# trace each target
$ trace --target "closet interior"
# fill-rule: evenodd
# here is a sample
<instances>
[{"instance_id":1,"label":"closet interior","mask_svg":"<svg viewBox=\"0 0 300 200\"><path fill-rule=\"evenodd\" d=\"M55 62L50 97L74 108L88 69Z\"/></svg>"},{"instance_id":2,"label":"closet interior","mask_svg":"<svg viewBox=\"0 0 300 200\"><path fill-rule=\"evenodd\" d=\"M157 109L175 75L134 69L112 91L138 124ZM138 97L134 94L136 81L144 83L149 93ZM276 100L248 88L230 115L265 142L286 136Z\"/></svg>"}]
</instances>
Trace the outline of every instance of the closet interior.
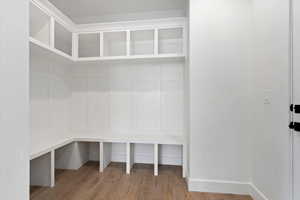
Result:
<instances>
[{"instance_id":1,"label":"closet interior","mask_svg":"<svg viewBox=\"0 0 300 200\"><path fill-rule=\"evenodd\" d=\"M124 173L130 174L134 163L144 163L153 165L153 174L159 177L159 165L182 165L182 176L186 177L187 165L187 134L185 122L186 91L187 26L185 17L113 22L109 23L75 24L71 19L52 4L37 0L30 0L30 91L31 113L31 138L30 179L31 185L46 186L55 186L55 169L66 169L77 170L88 161L99 161L99 173L103 172L110 162L123 162L125 167Z\"/></svg>"}]
</instances>

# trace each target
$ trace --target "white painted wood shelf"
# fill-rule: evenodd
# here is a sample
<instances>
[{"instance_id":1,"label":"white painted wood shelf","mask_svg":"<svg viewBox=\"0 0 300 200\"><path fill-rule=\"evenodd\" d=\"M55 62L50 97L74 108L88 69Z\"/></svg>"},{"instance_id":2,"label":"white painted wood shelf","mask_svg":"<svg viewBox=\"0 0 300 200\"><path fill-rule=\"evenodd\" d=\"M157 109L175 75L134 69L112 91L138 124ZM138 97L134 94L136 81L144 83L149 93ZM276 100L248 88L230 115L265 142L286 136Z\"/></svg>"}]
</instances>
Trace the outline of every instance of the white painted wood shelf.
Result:
<instances>
[{"instance_id":1,"label":"white painted wood shelf","mask_svg":"<svg viewBox=\"0 0 300 200\"><path fill-rule=\"evenodd\" d=\"M75 63L76 62L84 62L95 63L103 61L111 61L132 60L141 60L146 59L144 60L153 59L178 59L182 60L185 59L185 55L179 54L174 54L156 55L158 56L150 55L144 55L128 56L124 56L104 57L98 57L82 58L78 58L76 59L61 51L57 49L49 47L48 45L44 44L36 39L30 37L29 39L30 45L30 50L33 54L37 55L42 54L46 57L46 56L50 56L61 57L60 61L61 60L63 60Z\"/></svg>"},{"instance_id":2,"label":"white painted wood shelf","mask_svg":"<svg viewBox=\"0 0 300 200\"><path fill-rule=\"evenodd\" d=\"M50 57L54 57L58 60L64 61L72 63L76 61L72 58L72 57L65 53L61 51L51 47L35 39L30 37L29 39L30 45L30 51L31 55L33 55L37 56L37 55L45 57L45 58Z\"/></svg>"},{"instance_id":3,"label":"white painted wood shelf","mask_svg":"<svg viewBox=\"0 0 300 200\"><path fill-rule=\"evenodd\" d=\"M62 57L62 58L72 62L90 62L94 63L104 61L112 61L131 60L141 60L146 59L144 60L155 59L179 59L184 60L186 55L182 54L170 54L150 55L142 55L122 56L111 56L95 57L75 58L55 48L53 48L45 44L34 38L30 37L29 39L30 45L30 50L33 52L43 51L45 55L45 49L50 54L56 54L56 56L58 56Z\"/></svg>"},{"instance_id":4,"label":"white painted wood shelf","mask_svg":"<svg viewBox=\"0 0 300 200\"><path fill-rule=\"evenodd\" d=\"M77 61L82 62L86 62L86 61L90 62L97 61L117 60L129 60L146 59L155 59L172 58L180 58L184 59L185 57L184 55L176 54L168 54L164 55L156 55L158 56L152 55L145 55L127 56L120 56L102 57L84 58L78 58Z\"/></svg>"},{"instance_id":5,"label":"white painted wood shelf","mask_svg":"<svg viewBox=\"0 0 300 200\"><path fill-rule=\"evenodd\" d=\"M134 25L129 26L125 23L112 27L108 25L102 27L99 31L99 24L88 28L68 22L37 1L31 0L31 16L30 25L31 31L29 42L37 46L41 47L41 50L47 50L64 58L74 62L95 62L120 60L165 59L185 59L186 55L186 34L185 20L181 19L173 19L178 22L173 24L169 21L161 20L163 21L156 20L154 25L145 25L150 22L144 22L144 25L134 26Z\"/></svg>"},{"instance_id":6,"label":"white painted wood shelf","mask_svg":"<svg viewBox=\"0 0 300 200\"><path fill-rule=\"evenodd\" d=\"M64 140L56 144L34 150L31 153L30 160L34 159L39 157L54 150L62 147L73 142L100 142L121 143L128 143L147 144L160 144L181 145L185 145L186 141L181 137L170 136L158 137L152 137L138 136L126 137L122 137L114 136L116 137L108 136L81 136L83 137L79 137L69 138Z\"/></svg>"},{"instance_id":7,"label":"white painted wood shelf","mask_svg":"<svg viewBox=\"0 0 300 200\"><path fill-rule=\"evenodd\" d=\"M32 161L40 158L45 155L49 154L50 158L50 166L48 167L50 171L50 182L49 186L54 187L55 185L55 151L73 143L84 142L95 143L99 143L99 171L102 173L112 160L110 156L111 152L111 143L122 143L126 145L126 149L124 153L126 154L126 173L129 175L134 164L134 144L142 144L153 145L153 156L154 176L159 176L159 167L158 169L159 161L159 146L167 144L168 145L179 145L182 149L182 175L185 179L186 173L186 153L185 151L186 147L186 143L183 138L179 137L162 137L164 138L142 137L140 136L124 138L120 137L103 137L91 136L87 137L86 136L82 137L70 138L54 145L46 147L42 149L31 152L30 159Z\"/></svg>"}]
</instances>

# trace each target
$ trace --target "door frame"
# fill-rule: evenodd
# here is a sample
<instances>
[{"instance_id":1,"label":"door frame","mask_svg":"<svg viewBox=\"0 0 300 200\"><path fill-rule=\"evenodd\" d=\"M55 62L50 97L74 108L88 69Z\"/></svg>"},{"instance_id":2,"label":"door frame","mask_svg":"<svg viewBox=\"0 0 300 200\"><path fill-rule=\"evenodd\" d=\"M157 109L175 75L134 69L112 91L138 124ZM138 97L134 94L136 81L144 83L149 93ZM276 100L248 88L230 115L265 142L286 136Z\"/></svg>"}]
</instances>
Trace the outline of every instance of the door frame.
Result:
<instances>
[{"instance_id":1,"label":"door frame","mask_svg":"<svg viewBox=\"0 0 300 200\"><path fill-rule=\"evenodd\" d=\"M290 105L294 104L294 80L293 76L294 62L294 10L294 0L289 0L289 99ZM289 156L290 163L289 172L289 199L291 200L295 200L294 197L294 132L291 128L289 131L289 141L290 145ZM293 112L289 112L289 120L291 123L294 119L294 114Z\"/></svg>"}]
</instances>

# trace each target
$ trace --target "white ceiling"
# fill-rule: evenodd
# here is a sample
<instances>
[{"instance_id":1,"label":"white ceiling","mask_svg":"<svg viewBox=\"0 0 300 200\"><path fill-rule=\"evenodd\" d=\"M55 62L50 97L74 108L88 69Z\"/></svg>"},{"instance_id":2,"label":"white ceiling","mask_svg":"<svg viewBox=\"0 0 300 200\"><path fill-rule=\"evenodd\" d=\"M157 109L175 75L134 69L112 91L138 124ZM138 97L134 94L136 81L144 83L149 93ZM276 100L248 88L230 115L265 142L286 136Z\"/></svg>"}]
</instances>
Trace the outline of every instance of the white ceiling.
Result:
<instances>
[{"instance_id":1,"label":"white ceiling","mask_svg":"<svg viewBox=\"0 0 300 200\"><path fill-rule=\"evenodd\" d=\"M153 18L178 17L185 15L185 8L186 0L48 0L53 4L65 14L71 18L75 23L89 23L119 21L137 20Z\"/></svg>"}]
</instances>

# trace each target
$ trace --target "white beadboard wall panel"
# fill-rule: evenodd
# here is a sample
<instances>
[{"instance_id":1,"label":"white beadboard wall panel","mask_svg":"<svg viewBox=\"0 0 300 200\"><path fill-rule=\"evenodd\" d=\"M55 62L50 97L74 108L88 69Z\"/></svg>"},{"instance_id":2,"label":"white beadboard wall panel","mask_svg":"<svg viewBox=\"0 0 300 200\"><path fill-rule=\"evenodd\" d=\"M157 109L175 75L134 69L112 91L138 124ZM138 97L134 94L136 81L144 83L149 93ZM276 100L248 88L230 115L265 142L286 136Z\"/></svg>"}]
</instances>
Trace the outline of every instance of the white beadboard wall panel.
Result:
<instances>
[{"instance_id":1,"label":"white beadboard wall panel","mask_svg":"<svg viewBox=\"0 0 300 200\"><path fill-rule=\"evenodd\" d=\"M152 131L160 131L160 112L161 108L160 101L161 94L160 93L160 65L154 65L151 63L147 63L140 66L134 66L133 77L133 107L133 114L134 128L138 131L143 131L147 134Z\"/></svg>"},{"instance_id":2,"label":"white beadboard wall panel","mask_svg":"<svg viewBox=\"0 0 300 200\"><path fill-rule=\"evenodd\" d=\"M110 113L109 115L110 110L108 105L110 105L108 91L108 85L107 78L104 74L100 76L90 76L88 80L88 87L89 91L88 96L87 102L88 100L88 117L87 126L89 127L90 131L108 130L109 128L109 119Z\"/></svg>"},{"instance_id":3,"label":"white beadboard wall panel","mask_svg":"<svg viewBox=\"0 0 300 200\"><path fill-rule=\"evenodd\" d=\"M182 136L183 132L183 73L184 61L177 61L170 60L166 61L138 61L106 62L99 64L76 64L71 71L71 85L72 90L71 107L71 121L72 132L82 137L93 136L108 136L106 135L132 137L140 135L145 136L164 136L168 135L177 136ZM171 151L163 150L167 147L163 146L160 161L167 164L180 164L182 160L182 152L178 152L182 147L171 146L177 150ZM153 163L153 154L149 153L147 145L141 145L141 148L135 148L135 162L148 163ZM125 144L112 144L112 161L124 162L126 158ZM93 160L98 160L99 155L94 155L90 157ZM90 144L90 151L96 151L96 147Z\"/></svg>"},{"instance_id":4,"label":"white beadboard wall panel","mask_svg":"<svg viewBox=\"0 0 300 200\"><path fill-rule=\"evenodd\" d=\"M184 62L180 61L132 62L133 61L125 62L124 61L99 64L77 64L72 69L72 92L71 105L72 131L83 135L108 135L106 133L130 136L134 134L143 135L155 134L156 135L165 134L177 136L181 136L183 129L183 72Z\"/></svg>"},{"instance_id":5,"label":"white beadboard wall panel","mask_svg":"<svg viewBox=\"0 0 300 200\"><path fill-rule=\"evenodd\" d=\"M184 78L183 80L184 68L176 62L166 62L161 67L161 116L162 130L166 132L183 132L184 112Z\"/></svg>"},{"instance_id":6,"label":"white beadboard wall panel","mask_svg":"<svg viewBox=\"0 0 300 200\"><path fill-rule=\"evenodd\" d=\"M33 147L32 151L36 151L51 144L59 142L71 136L86 136L93 135L100 136L115 135L131 136L139 135L146 136L171 135L178 136L182 135L183 101L183 61L131 62L124 62L76 65L71 67L35 57L31 62L31 105L32 139ZM142 163L153 163L153 153L148 151L147 145L142 145L135 152L135 161ZM112 144L112 161L124 162L126 158L125 144ZM161 164L180 164L182 159L179 151L172 151L161 155ZM98 160L98 146L91 143L89 147L90 152L89 159Z\"/></svg>"},{"instance_id":7,"label":"white beadboard wall panel","mask_svg":"<svg viewBox=\"0 0 300 200\"><path fill-rule=\"evenodd\" d=\"M87 123L87 94L86 96L84 92L85 90L86 92L88 83L86 79L81 79L81 77L72 77L71 82L72 93L71 102L71 107L70 111L71 115L71 132L82 131L86 131Z\"/></svg>"},{"instance_id":8,"label":"white beadboard wall panel","mask_svg":"<svg viewBox=\"0 0 300 200\"><path fill-rule=\"evenodd\" d=\"M161 117L162 127L160 128L166 132L170 132L170 133L178 131L180 132L183 131L183 116L181 115L183 112L183 102L182 93L176 94L162 94L161 103L162 110L161 111Z\"/></svg>"},{"instance_id":9,"label":"white beadboard wall panel","mask_svg":"<svg viewBox=\"0 0 300 200\"><path fill-rule=\"evenodd\" d=\"M109 84L110 112L110 126L112 131L116 132L129 131L132 127L131 119L132 117L132 105L131 84L132 75L131 73L130 66L126 66L126 65L122 63L117 64L109 66L109 71L108 73L110 86Z\"/></svg>"},{"instance_id":10,"label":"white beadboard wall panel","mask_svg":"<svg viewBox=\"0 0 300 200\"><path fill-rule=\"evenodd\" d=\"M47 147L60 142L70 137L69 125L70 119L70 103L71 91L69 85L68 73L69 69L67 65L59 63L54 60L48 60L31 54L30 65L30 99L31 113L30 111L31 119L31 152L37 152Z\"/></svg>"},{"instance_id":11,"label":"white beadboard wall panel","mask_svg":"<svg viewBox=\"0 0 300 200\"><path fill-rule=\"evenodd\" d=\"M160 96L159 92L150 92L148 93L144 93L134 94L133 103L134 108L133 114L134 128L139 131L147 131L148 134L150 130L151 131L158 131L160 128Z\"/></svg>"},{"instance_id":12,"label":"white beadboard wall panel","mask_svg":"<svg viewBox=\"0 0 300 200\"><path fill-rule=\"evenodd\" d=\"M160 102L161 98L160 89L160 66L142 66L134 69L135 73L133 83L133 114L134 128L139 131L159 131L160 127L160 113L161 107Z\"/></svg>"},{"instance_id":13,"label":"white beadboard wall panel","mask_svg":"<svg viewBox=\"0 0 300 200\"><path fill-rule=\"evenodd\" d=\"M70 101L69 101L71 93L69 86L68 71L68 67L66 66L54 65L53 64L52 69L50 84L50 93L51 108L52 112L50 113L51 115L50 123L52 123L50 127L56 131L60 131L65 134L57 137L59 139L63 137L69 137L69 109Z\"/></svg>"},{"instance_id":14,"label":"white beadboard wall panel","mask_svg":"<svg viewBox=\"0 0 300 200\"><path fill-rule=\"evenodd\" d=\"M131 122L131 105L132 99L130 94L124 92L124 93L119 92L115 93L113 91L110 95L110 124L112 131L116 132L120 132L124 131L128 132L131 128L132 127Z\"/></svg>"}]
</instances>

